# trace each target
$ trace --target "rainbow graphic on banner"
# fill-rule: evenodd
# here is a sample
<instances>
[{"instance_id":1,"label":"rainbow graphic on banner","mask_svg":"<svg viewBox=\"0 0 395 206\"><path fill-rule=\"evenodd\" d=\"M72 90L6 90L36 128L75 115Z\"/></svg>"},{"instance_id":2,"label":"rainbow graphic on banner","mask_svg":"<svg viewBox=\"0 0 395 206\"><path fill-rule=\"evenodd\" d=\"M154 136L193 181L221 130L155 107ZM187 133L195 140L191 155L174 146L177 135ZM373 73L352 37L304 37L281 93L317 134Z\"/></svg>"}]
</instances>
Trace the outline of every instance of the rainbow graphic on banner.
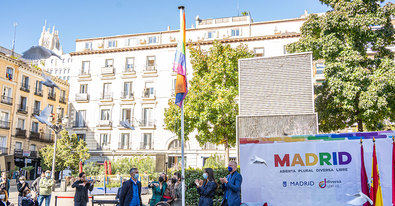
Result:
<instances>
[{"instance_id":1,"label":"rainbow graphic on banner","mask_svg":"<svg viewBox=\"0 0 395 206\"><path fill-rule=\"evenodd\" d=\"M182 32L182 38L178 43L178 47L175 56L173 68L173 71L177 73L177 76L175 88L175 104L179 106L180 107L182 107L183 103L183 101L185 98L188 92L186 74L186 28L185 17L185 13L183 10L182 15L182 19L181 23L180 28Z\"/></svg>"}]
</instances>

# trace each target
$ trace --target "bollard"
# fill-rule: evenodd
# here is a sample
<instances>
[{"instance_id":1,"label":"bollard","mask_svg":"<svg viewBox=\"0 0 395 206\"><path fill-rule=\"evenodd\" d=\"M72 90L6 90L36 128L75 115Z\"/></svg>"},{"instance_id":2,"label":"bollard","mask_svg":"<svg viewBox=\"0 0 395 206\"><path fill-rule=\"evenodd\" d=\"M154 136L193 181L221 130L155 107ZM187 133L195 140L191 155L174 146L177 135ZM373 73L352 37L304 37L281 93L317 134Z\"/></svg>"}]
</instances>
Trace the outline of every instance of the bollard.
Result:
<instances>
[{"instance_id":1,"label":"bollard","mask_svg":"<svg viewBox=\"0 0 395 206\"><path fill-rule=\"evenodd\" d=\"M57 206L57 202L58 196L55 196L55 206Z\"/></svg>"}]
</instances>

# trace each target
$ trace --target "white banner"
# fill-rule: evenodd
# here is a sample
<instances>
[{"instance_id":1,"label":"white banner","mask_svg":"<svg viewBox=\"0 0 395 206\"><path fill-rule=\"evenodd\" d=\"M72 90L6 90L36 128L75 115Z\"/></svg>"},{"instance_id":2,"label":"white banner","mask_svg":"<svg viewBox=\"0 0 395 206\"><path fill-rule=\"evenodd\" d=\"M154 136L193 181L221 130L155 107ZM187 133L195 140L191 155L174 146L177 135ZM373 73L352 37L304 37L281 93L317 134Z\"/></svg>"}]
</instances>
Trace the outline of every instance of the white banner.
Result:
<instances>
[{"instance_id":1,"label":"white banner","mask_svg":"<svg viewBox=\"0 0 395 206\"><path fill-rule=\"evenodd\" d=\"M259 203L261 206L265 201L270 206L342 206L354 198L345 194L355 194L361 191L360 174L360 169L361 161L359 140L340 140L336 141L313 141L282 143L254 144L240 144L240 161L241 173L243 178L242 187L242 202L249 203ZM376 146L380 178L384 201L384 205L391 205L392 195L391 191L392 185L392 139L376 139ZM363 144L364 146L365 166L369 181L371 181L373 144L371 140L364 140Z\"/></svg>"}]
</instances>

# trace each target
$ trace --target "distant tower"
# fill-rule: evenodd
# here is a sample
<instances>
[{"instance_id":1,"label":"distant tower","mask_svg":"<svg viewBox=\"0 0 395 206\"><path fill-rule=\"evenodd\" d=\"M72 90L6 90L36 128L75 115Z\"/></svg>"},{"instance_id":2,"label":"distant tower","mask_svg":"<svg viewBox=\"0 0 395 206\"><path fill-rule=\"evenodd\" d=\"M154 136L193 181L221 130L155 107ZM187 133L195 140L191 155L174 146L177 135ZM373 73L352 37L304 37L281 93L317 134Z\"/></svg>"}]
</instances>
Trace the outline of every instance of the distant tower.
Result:
<instances>
[{"instance_id":1,"label":"distant tower","mask_svg":"<svg viewBox=\"0 0 395 206\"><path fill-rule=\"evenodd\" d=\"M52 27L52 32L50 32L50 28L47 29L47 21L45 21L39 41L39 45L44 47L53 51L59 55L62 55L63 53L62 48L60 44L59 37L59 31L57 30L55 30L55 26Z\"/></svg>"}]
</instances>

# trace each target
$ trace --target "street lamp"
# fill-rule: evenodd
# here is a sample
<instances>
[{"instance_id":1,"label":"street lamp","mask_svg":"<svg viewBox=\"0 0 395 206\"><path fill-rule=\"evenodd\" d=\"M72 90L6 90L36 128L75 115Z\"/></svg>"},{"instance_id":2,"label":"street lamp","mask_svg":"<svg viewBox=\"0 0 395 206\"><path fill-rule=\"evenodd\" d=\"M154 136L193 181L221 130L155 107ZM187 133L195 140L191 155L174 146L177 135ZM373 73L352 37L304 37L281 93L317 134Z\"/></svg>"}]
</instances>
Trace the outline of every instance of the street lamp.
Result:
<instances>
[{"instance_id":1,"label":"street lamp","mask_svg":"<svg viewBox=\"0 0 395 206\"><path fill-rule=\"evenodd\" d=\"M61 108L59 105L56 109L57 116L57 120L56 124L53 125L53 129L55 133L54 144L53 154L52 167L52 178L55 179L55 160L56 156L57 140L58 133L62 130L61 119L59 117L60 114L62 109Z\"/></svg>"}]
</instances>

